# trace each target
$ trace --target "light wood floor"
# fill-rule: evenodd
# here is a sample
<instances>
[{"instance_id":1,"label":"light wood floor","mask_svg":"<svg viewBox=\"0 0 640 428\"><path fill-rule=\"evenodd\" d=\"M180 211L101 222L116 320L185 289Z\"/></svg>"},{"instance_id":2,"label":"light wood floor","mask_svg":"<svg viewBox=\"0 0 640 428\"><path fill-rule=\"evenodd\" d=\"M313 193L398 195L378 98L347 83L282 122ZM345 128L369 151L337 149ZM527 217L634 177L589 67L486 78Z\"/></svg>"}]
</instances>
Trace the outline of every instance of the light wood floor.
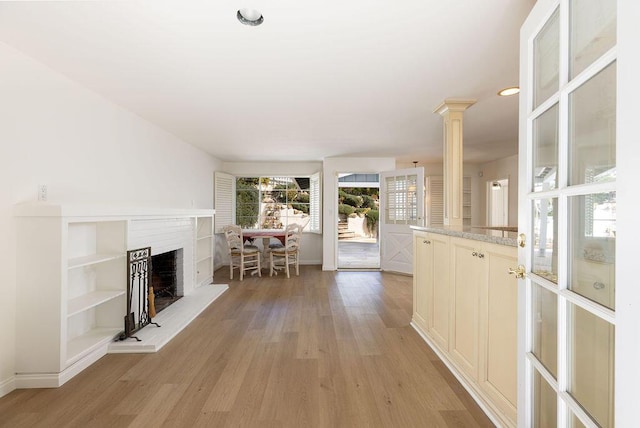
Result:
<instances>
[{"instance_id":1,"label":"light wood floor","mask_svg":"<svg viewBox=\"0 0 640 428\"><path fill-rule=\"evenodd\" d=\"M115 354L106 356L58 389L18 390L0 399L0 427L192 427L484 427L492 424L409 324L412 305L412 277L376 272L322 272L318 266L302 266L300 276L250 277L242 281L228 281L227 269L216 272L216 283L229 282L230 289L211 305L178 336L156 354Z\"/></svg>"}]
</instances>

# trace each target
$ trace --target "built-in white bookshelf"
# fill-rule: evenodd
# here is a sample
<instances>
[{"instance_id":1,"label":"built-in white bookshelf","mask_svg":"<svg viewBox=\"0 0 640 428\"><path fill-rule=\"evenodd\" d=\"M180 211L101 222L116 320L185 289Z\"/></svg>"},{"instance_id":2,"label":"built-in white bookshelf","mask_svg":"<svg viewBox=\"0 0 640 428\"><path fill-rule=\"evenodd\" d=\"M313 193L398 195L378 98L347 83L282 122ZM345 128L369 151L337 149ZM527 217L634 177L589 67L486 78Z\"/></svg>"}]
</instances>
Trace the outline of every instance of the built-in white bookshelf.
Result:
<instances>
[{"instance_id":1,"label":"built-in white bookshelf","mask_svg":"<svg viewBox=\"0 0 640 428\"><path fill-rule=\"evenodd\" d=\"M213 282L214 239L213 228L213 216L207 216L205 217L196 217L196 235L195 239L196 281L196 285L205 285Z\"/></svg>"},{"instance_id":2,"label":"built-in white bookshelf","mask_svg":"<svg viewBox=\"0 0 640 428\"><path fill-rule=\"evenodd\" d=\"M67 319L65 360L67 365L72 364L82 356L91 353L97 348L110 342L121 331L124 314L126 287L126 234L127 220L80 222L67 219L64 223L67 229L68 260L66 308Z\"/></svg>"},{"instance_id":3,"label":"built-in white bookshelf","mask_svg":"<svg viewBox=\"0 0 640 428\"><path fill-rule=\"evenodd\" d=\"M109 342L122 331L125 304L126 284L126 236L127 222L123 219L89 220L81 217L63 216L62 212L52 215L46 211L52 207L42 207L45 212L39 213L38 207L29 205L19 209L18 226L18 306L17 369L18 377L22 374L52 374L44 386L57 386L65 380L63 373L83 358L89 363L103 355Z\"/></svg>"},{"instance_id":4,"label":"built-in white bookshelf","mask_svg":"<svg viewBox=\"0 0 640 428\"><path fill-rule=\"evenodd\" d=\"M125 290L104 290L100 291L96 291L90 292L69 300L67 308L67 316L69 317L93 308L125 294Z\"/></svg>"},{"instance_id":5,"label":"built-in white bookshelf","mask_svg":"<svg viewBox=\"0 0 640 428\"><path fill-rule=\"evenodd\" d=\"M189 266L185 275L185 291L189 294L196 286L213 283L213 210L120 210L109 208L63 206L37 203L17 205L14 211L17 227L17 299L16 384L19 388L59 386L107 353L109 345L123 332L126 312L127 276L127 250L138 248L142 243L151 241L157 250L166 250L163 246L180 246L185 249L185 266ZM138 225L135 242L131 242L132 222ZM180 234L182 224L186 233ZM147 229L150 235L142 235Z\"/></svg>"}]
</instances>

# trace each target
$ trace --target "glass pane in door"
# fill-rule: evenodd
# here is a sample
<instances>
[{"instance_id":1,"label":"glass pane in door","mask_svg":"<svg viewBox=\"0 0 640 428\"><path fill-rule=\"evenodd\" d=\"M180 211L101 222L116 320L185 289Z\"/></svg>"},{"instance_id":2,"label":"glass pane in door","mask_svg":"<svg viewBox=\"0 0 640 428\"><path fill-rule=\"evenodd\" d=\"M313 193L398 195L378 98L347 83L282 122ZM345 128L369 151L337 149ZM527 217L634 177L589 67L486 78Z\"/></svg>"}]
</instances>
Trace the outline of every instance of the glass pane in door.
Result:
<instances>
[{"instance_id":1,"label":"glass pane in door","mask_svg":"<svg viewBox=\"0 0 640 428\"><path fill-rule=\"evenodd\" d=\"M572 415L572 417L570 427L573 428L586 428L586 427L580 420L576 415Z\"/></svg>"},{"instance_id":2,"label":"glass pane in door","mask_svg":"<svg viewBox=\"0 0 640 428\"><path fill-rule=\"evenodd\" d=\"M534 368L533 391L533 428L555 428L557 425L557 398L556 393L554 390L538 372Z\"/></svg>"},{"instance_id":3,"label":"glass pane in door","mask_svg":"<svg viewBox=\"0 0 640 428\"><path fill-rule=\"evenodd\" d=\"M572 0L570 6L570 53L571 57L570 66L570 78L573 78L616 44L616 12L617 4L616 0Z\"/></svg>"},{"instance_id":4,"label":"glass pane in door","mask_svg":"<svg viewBox=\"0 0 640 428\"><path fill-rule=\"evenodd\" d=\"M411 175L407 176L403 176L387 177L385 181L386 187L386 196L385 215L386 223L391 224L395 224L414 225L418 223L417 186L417 175Z\"/></svg>"},{"instance_id":5,"label":"glass pane in door","mask_svg":"<svg viewBox=\"0 0 640 428\"><path fill-rule=\"evenodd\" d=\"M395 223L397 216L397 191L396 187L397 185L395 177L387 177L385 181L385 187L386 191L385 218L387 223Z\"/></svg>"},{"instance_id":6,"label":"glass pane in door","mask_svg":"<svg viewBox=\"0 0 640 428\"><path fill-rule=\"evenodd\" d=\"M609 192L569 197L569 215L571 227L569 245L570 268L569 279L569 288L573 291L611 309L615 308L615 253L616 231L616 192Z\"/></svg>"},{"instance_id":7,"label":"glass pane in door","mask_svg":"<svg viewBox=\"0 0 640 428\"><path fill-rule=\"evenodd\" d=\"M407 224L412 225L418 225L417 192L417 175L407 175Z\"/></svg>"},{"instance_id":8,"label":"glass pane in door","mask_svg":"<svg viewBox=\"0 0 640 428\"><path fill-rule=\"evenodd\" d=\"M543 191L557 188L558 147L558 104L555 105L536 118L533 122L533 160L534 164L533 171L533 183L534 191Z\"/></svg>"},{"instance_id":9,"label":"glass pane in door","mask_svg":"<svg viewBox=\"0 0 640 428\"><path fill-rule=\"evenodd\" d=\"M532 286L532 318L533 316L532 352L551 374L557 379L557 295L534 283Z\"/></svg>"},{"instance_id":10,"label":"glass pane in door","mask_svg":"<svg viewBox=\"0 0 640 428\"><path fill-rule=\"evenodd\" d=\"M616 63L614 62L574 91L569 97L569 185L614 181L616 177Z\"/></svg>"},{"instance_id":11,"label":"glass pane in door","mask_svg":"<svg viewBox=\"0 0 640 428\"><path fill-rule=\"evenodd\" d=\"M558 91L559 85L559 11L556 10L544 27L536 37L534 41L534 71L534 108L538 106L556 92Z\"/></svg>"},{"instance_id":12,"label":"glass pane in door","mask_svg":"<svg viewBox=\"0 0 640 428\"><path fill-rule=\"evenodd\" d=\"M606 321L575 305L568 303L569 315L568 321L569 359L570 377L569 392L576 400L595 420L603 428L613 427L614 379L614 326Z\"/></svg>"},{"instance_id":13,"label":"glass pane in door","mask_svg":"<svg viewBox=\"0 0 640 428\"><path fill-rule=\"evenodd\" d=\"M557 283L558 266L557 259L557 239L556 239L558 227L557 216L558 202L558 198L546 198L544 199L538 199L533 201L533 227L534 239L533 243L532 272L552 282Z\"/></svg>"}]
</instances>

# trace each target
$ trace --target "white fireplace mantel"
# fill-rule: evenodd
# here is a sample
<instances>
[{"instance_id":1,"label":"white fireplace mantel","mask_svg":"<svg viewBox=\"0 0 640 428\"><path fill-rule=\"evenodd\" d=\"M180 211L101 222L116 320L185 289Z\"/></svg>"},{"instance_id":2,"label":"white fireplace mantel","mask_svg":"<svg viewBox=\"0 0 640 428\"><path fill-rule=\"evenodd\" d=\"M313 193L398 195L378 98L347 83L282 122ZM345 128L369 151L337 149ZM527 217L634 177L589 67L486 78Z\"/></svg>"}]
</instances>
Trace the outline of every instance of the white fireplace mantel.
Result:
<instances>
[{"instance_id":1,"label":"white fireplace mantel","mask_svg":"<svg viewBox=\"0 0 640 428\"><path fill-rule=\"evenodd\" d=\"M104 218L124 218L131 219L185 217L213 216L216 212L212 209L193 209L152 207L148 208L132 207L105 206L97 205L57 204L42 202L32 202L15 205L13 213L17 217L81 217Z\"/></svg>"}]
</instances>

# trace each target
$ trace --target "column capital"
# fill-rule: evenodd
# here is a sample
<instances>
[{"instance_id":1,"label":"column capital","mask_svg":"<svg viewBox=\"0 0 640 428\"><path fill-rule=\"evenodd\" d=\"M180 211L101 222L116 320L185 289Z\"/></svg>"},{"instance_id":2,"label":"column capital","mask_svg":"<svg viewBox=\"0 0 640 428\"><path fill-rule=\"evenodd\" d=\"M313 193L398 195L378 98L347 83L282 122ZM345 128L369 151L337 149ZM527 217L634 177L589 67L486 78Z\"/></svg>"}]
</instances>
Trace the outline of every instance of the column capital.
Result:
<instances>
[{"instance_id":1,"label":"column capital","mask_svg":"<svg viewBox=\"0 0 640 428\"><path fill-rule=\"evenodd\" d=\"M443 115L449 112L463 112L478 101L475 99L446 99L432 111L437 114Z\"/></svg>"}]
</instances>

